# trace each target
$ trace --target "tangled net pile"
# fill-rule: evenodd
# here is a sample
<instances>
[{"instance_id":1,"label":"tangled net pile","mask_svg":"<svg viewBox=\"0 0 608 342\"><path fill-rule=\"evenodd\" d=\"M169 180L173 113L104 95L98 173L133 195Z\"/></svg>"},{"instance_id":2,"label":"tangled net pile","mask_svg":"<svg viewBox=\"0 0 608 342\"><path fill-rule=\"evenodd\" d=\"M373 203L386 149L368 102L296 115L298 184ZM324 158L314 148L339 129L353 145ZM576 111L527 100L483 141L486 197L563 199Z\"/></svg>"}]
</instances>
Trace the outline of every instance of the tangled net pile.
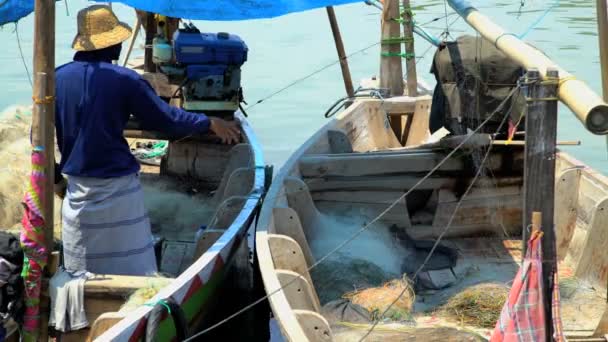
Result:
<instances>
[{"instance_id":1,"label":"tangled net pile","mask_svg":"<svg viewBox=\"0 0 608 342\"><path fill-rule=\"evenodd\" d=\"M371 316L370 318L375 321L379 320L402 321L410 319L413 305L415 298L415 294L410 280L405 277L402 279L398 279L392 280L378 287L374 287L351 292L344 295L344 298L349 300L353 303L367 309ZM384 316L380 316L395 300L397 300L390 310L387 311ZM403 292L403 296L399 297Z\"/></svg>"},{"instance_id":2,"label":"tangled net pile","mask_svg":"<svg viewBox=\"0 0 608 342\"><path fill-rule=\"evenodd\" d=\"M27 185L30 169L31 143L30 145L31 106L12 106L0 113L0 219L0 229L15 231L19 231L23 208L21 203ZM55 198L55 217L59 217L61 204L59 200ZM55 220L55 236L59 238L60 220Z\"/></svg>"},{"instance_id":3,"label":"tangled net pile","mask_svg":"<svg viewBox=\"0 0 608 342\"><path fill-rule=\"evenodd\" d=\"M463 324L476 326L482 328L486 328L490 329L494 328L500 316L502 308L508 297L509 292L509 288L502 284L481 284L470 287L452 297L442 308L442 314L447 318Z\"/></svg>"}]
</instances>

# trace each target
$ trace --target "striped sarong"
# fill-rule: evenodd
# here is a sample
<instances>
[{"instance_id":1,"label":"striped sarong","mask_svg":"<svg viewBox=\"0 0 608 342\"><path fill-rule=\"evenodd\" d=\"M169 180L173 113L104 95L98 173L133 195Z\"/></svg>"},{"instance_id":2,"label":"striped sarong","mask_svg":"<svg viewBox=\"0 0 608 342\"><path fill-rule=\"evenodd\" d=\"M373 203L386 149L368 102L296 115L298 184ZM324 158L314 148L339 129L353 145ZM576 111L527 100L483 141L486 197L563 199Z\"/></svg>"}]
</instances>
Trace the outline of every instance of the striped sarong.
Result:
<instances>
[{"instance_id":1,"label":"striped sarong","mask_svg":"<svg viewBox=\"0 0 608 342\"><path fill-rule=\"evenodd\" d=\"M154 250L154 244L148 216L144 206L142 188L137 173L126 176L106 179L68 176L68 186L62 209L62 231L64 266L67 271L88 271L96 274L149 275L157 272Z\"/></svg>"}]
</instances>

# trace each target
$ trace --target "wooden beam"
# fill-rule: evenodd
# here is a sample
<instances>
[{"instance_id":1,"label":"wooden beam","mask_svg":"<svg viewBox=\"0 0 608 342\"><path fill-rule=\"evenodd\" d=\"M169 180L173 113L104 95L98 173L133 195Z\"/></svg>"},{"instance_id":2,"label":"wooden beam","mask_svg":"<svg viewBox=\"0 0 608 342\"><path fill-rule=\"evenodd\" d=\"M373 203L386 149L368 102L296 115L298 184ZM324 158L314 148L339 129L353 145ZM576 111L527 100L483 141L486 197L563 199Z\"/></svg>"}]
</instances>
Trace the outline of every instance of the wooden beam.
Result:
<instances>
[{"instance_id":1,"label":"wooden beam","mask_svg":"<svg viewBox=\"0 0 608 342\"><path fill-rule=\"evenodd\" d=\"M543 237L542 241L543 259L543 281L547 336L552 336L552 294L554 273L557 267L556 262L556 257L554 217L554 207L557 125L557 105L558 71L554 69L548 69L545 78L554 82L541 82L541 75L537 69L532 69L527 72L525 81L526 85L524 89L527 101L526 126L526 138L524 172L524 228L522 234L524 242L528 240L529 234L527 227L530 227L533 212L540 212L542 216L542 225Z\"/></svg>"},{"instance_id":2,"label":"wooden beam","mask_svg":"<svg viewBox=\"0 0 608 342\"><path fill-rule=\"evenodd\" d=\"M350 72L347 58L344 46L338 24L333 6L328 6L326 8L332 32L335 44L339 58L344 83L346 92L349 97L354 97L354 91L353 84Z\"/></svg>"},{"instance_id":3,"label":"wooden beam","mask_svg":"<svg viewBox=\"0 0 608 342\"><path fill-rule=\"evenodd\" d=\"M385 176L338 177L312 178L306 178L306 183L311 192L317 191L360 190L391 191L401 191L413 188L420 180L421 176L405 176L401 175L395 176ZM417 186L416 190L432 190L440 188L453 186L456 182L456 178L440 177L430 177Z\"/></svg>"},{"instance_id":4,"label":"wooden beam","mask_svg":"<svg viewBox=\"0 0 608 342\"><path fill-rule=\"evenodd\" d=\"M399 153L391 154L385 153L379 154L373 152L369 153L359 153L347 155L342 154L336 155L329 154L304 156L300 159L299 166L300 173L304 177L320 177L343 176L347 177L360 176L383 176L422 172L428 172L447 156L443 153ZM452 157L441 166L437 171L452 172L465 171L465 160L461 157ZM490 158L487 168L491 170L500 169L502 156L494 153Z\"/></svg>"},{"instance_id":5,"label":"wooden beam","mask_svg":"<svg viewBox=\"0 0 608 342\"><path fill-rule=\"evenodd\" d=\"M406 57L407 83L407 95L412 97L417 96L417 80L416 61L413 29L414 31L414 25L410 3L410 0L403 0L403 19L404 37Z\"/></svg>"}]
</instances>

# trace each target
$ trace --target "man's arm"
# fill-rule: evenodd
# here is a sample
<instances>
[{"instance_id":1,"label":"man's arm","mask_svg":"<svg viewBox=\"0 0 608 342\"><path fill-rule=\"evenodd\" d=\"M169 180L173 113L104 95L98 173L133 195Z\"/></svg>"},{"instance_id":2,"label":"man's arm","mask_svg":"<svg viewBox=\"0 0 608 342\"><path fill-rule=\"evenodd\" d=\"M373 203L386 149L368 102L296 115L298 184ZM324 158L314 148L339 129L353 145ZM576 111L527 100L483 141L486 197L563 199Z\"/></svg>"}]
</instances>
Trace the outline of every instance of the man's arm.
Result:
<instances>
[{"instance_id":1,"label":"man's arm","mask_svg":"<svg viewBox=\"0 0 608 342\"><path fill-rule=\"evenodd\" d=\"M131 90L128 101L128 110L141 122L143 129L158 131L176 137L184 137L196 133L205 133L209 130L210 124L209 118L203 114L194 114L169 105L158 96L148 82L141 77L130 80L130 84Z\"/></svg>"}]
</instances>

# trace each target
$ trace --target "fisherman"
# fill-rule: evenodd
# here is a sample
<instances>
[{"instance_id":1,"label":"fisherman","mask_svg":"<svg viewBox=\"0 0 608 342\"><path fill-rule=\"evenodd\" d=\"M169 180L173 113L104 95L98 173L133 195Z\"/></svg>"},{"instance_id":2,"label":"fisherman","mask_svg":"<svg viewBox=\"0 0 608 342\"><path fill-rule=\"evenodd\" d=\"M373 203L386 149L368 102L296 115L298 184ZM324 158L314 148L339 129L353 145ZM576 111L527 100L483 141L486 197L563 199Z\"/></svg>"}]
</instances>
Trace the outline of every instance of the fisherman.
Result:
<instances>
[{"instance_id":1,"label":"fisherman","mask_svg":"<svg viewBox=\"0 0 608 342\"><path fill-rule=\"evenodd\" d=\"M148 82L133 70L112 64L120 55L122 42L131 37L131 28L120 21L108 6L93 5L78 12L78 32L71 47L76 51L73 61L56 69L56 130L58 147L61 153L61 162L56 168L55 191L58 196L65 197L62 209L62 231L64 267L67 271L87 271L99 274L145 275L157 272L150 223L144 206L142 189L138 175L140 167L123 136L123 131L131 114L141 122L144 129L162 132L175 137L184 137L197 133L213 132L225 143L237 143L240 134L236 123L192 113L171 106L158 96ZM61 174L68 176L66 181Z\"/></svg>"}]
</instances>

